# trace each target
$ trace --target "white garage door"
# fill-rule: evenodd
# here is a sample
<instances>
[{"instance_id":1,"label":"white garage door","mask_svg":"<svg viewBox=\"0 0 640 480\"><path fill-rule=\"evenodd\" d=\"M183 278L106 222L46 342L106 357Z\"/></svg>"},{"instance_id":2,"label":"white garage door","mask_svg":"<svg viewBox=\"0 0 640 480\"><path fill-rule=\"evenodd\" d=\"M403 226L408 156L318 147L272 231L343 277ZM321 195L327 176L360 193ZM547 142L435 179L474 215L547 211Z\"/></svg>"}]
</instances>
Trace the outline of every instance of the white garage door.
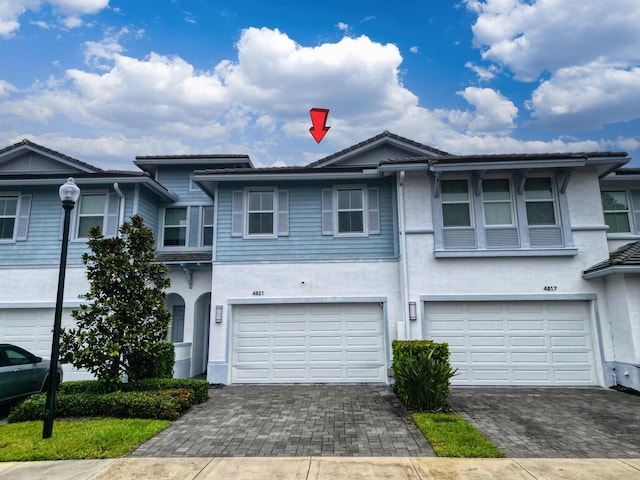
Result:
<instances>
[{"instance_id":1,"label":"white garage door","mask_svg":"<svg viewBox=\"0 0 640 480\"><path fill-rule=\"evenodd\" d=\"M50 357L54 316L54 309L0 309L0 343L8 343L17 345L27 350L36 355L46 357Z\"/></svg>"},{"instance_id":2,"label":"white garage door","mask_svg":"<svg viewBox=\"0 0 640 480\"><path fill-rule=\"evenodd\" d=\"M336 304L315 304L241 305L233 307L232 383L307 383L330 382L386 382L382 309L379 303L352 303Z\"/></svg>"},{"instance_id":3,"label":"white garage door","mask_svg":"<svg viewBox=\"0 0 640 480\"><path fill-rule=\"evenodd\" d=\"M563 301L533 302L425 302L425 315L427 330L427 338L449 344L451 364L458 369L458 375L452 378L452 384L463 385L593 385L598 383L596 373L591 329L589 302Z\"/></svg>"}]
</instances>

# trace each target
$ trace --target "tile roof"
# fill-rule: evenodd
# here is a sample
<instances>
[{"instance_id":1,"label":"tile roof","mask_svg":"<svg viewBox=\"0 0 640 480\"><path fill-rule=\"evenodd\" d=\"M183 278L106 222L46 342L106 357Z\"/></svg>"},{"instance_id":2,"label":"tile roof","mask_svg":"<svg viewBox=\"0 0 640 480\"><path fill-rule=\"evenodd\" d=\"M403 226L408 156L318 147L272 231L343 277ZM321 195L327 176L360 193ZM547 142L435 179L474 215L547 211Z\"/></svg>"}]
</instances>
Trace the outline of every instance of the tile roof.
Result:
<instances>
[{"instance_id":1,"label":"tile roof","mask_svg":"<svg viewBox=\"0 0 640 480\"><path fill-rule=\"evenodd\" d=\"M307 165L309 167L314 167L323 164L332 159L343 155L373 143L384 138L391 138L396 140L434 153L438 155L447 156L451 154L431 147L387 131L382 132L382 133L342 150L320 159Z\"/></svg>"},{"instance_id":2,"label":"tile roof","mask_svg":"<svg viewBox=\"0 0 640 480\"><path fill-rule=\"evenodd\" d=\"M461 163L481 161L500 162L507 162L515 160L528 160L547 161L570 159L590 158L627 157L627 152L571 152L565 153L560 152L556 153L530 153L508 154L457 155L449 155L437 158L421 156L384 160L379 163L383 164L404 163L423 163L430 162L434 164L453 163Z\"/></svg>"},{"instance_id":3,"label":"tile roof","mask_svg":"<svg viewBox=\"0 0 640 480\"><path fill-rule=\"evenodd\" d=\"M161 252L156 254L156 261L163 263L177 264L200 263L210 263L212 260L212 252L208 251L204 252L200 251L201 252Z\"/></svg>"},{"instance_id":4,"label":"tile roof","mask_svg":"<svg viewBox=\"0 0 640 480\"><path fill-rule=\"evenodd\" d=\"M0 150L0 156L12 150L18 149L22 146L26 146L50 155L58 157L70 163L75 164L79 167L95 172L102 172L102 169L86 163L59 152L35 143L27 139L24 139L19 142L1 149Z\"/></svg>"},{"instance_id":5,"label":"tile roof","mask_svg":"<svg viewBox=\"0 0 640 480\"><path fill-rule=\"evenodd\" d=\"M636 241L625 245L610 253L609 259L592 266L582 273L586 274L607 268L609 267L635 265L640 265L640 241Z\"/></svg>"}]
</instances>

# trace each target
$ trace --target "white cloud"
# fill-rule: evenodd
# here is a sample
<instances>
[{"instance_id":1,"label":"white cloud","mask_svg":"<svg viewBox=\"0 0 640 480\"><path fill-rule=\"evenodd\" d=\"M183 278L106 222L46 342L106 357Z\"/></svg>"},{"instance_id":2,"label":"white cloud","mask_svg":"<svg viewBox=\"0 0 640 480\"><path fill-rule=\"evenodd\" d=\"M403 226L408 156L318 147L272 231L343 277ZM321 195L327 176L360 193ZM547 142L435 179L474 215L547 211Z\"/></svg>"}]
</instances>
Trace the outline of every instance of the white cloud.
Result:
<instances>
[{"instance_id":1,"label":"white cloud","mask_svg":"<svg viewBox=\"0 0 640 480\"><path fill-rule=\"evenodd\" d=\"M0 37L7 38L11 38L20 27L19 18L28 10L36 12L44 5L50 5L54 11L62 15L60 22L65 28L76 28L84 24L80 16L95 14L108 7L109 0L3 0L0 4Z\"/></svg>"},{"instance_id":2,"label":"white cloud","mask_svg":"<svg viewBox=\"0 0 640 480\"><path fill-rule=\"evenodd\" d=\"M347 24L343 22L338 22L337 26L339 30L346 32L348 32L350 28L351 27Z\"/></svg>"},{"instance_id":3,"label":"white cloud","mask_svg":"<svg viewBox=\"0 0 640 480\"><path fill-rule=\"evenodd\" d=\"M544 126L578 129L599 129L605 124L634 119L639 117L640 93L640 68L623 69L605 65L589 65L561 69L550 79L544 82L536 89L527 105L532 111L532 115Z\"/></svg>"},{"instance_id":4,"label":"white cloud","mask_svg":"<svg viewBox=\"0 0 640 480\"><path fill-rule=\"evenodd\" d=\"M539 0L533 3L527 0L487 0L483 2L467 0L467 8L479 14L473 29L475 46L482 49L482 59L507 66L519 80L532 81L545 71L553 72L562 68L604 60L608 62L634 63L640 60L640 9L636 0Z\"/></svg>"},{"instance_id":5,"label":"white cloud","mask_svg":"<svg viewBox=\"0 0 640 480\"><path fill-rule=\"evenodd\" d=\"M417 46L413 46L409 48L410 52L415 54L419 53L419 47Z\"/></svg>"},{"instance_id":6,"label":"white cloud","mask_svg":"<svg viewBox=\"0 0 640 480\"><path fill-rule=\"evenodd\" d=\"M518 109L513 103L498 92L492 89L488 88L467 87L464 91L458 92L464 99L475 107L475 112L469 116L469 120L467 126L467 132L471 135L505 134L515 127L514 121L517 117L518 113Z\"/></svg>"},{"instance_id":7,"label":"white cloud","mask_svg":"<svg viewBox=\"0 0 640 480\"><path fill-rule=\"evenodd\" d=\"M469 87L458 93L471 105L468 110L430 110L419 106L418 98L402 84L399 69L403 58L395 45L377 43L364 36L313 46L302 46L278 30L250 28L243 31L237 45L237 58L221 60L212 71L200 71L181 57L152 52L141 58L128 55L121 43L127 29L108 33L102 42L85 42L86 68L67 69L63 75L35 83L25 91L19 91L9 84L0 84L1 138L18 141L28 132L33 140L70 155L101 165L108 163L111 168L131 168L131 160L137 154L223 153L249 153L256 165L304 164L388 129L393 132L453 153L487 153L562 150L598 149L604 143L560 140L545 142L522 142L507 136L518 116L517 106L494 89ZM327 124L331 129L320 146L309 135L311 107L331 109Z\"/></svg>"},{"instance_id":8,"label":"white cloud","mask_svg":"<svg viewBox=\"0 0 640 480\"><path fill-rule=\"evenodd\" d=\"M488 81L493 80L496 76L498 69L495 65L490 65L487 67L483 67L476 65L471 62L466 62L465 67L473 71L478 76L478 80L482 82L483 81Z\"/></svg>"}]
</instances>

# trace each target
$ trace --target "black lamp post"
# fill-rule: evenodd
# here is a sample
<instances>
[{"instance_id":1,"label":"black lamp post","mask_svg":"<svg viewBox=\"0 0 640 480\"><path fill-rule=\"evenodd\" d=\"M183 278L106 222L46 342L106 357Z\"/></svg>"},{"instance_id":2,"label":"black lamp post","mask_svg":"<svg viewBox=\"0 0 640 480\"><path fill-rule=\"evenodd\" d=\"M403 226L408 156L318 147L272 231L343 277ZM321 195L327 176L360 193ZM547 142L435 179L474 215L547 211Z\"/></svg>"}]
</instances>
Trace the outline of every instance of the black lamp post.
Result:
<instances>
[{"instance_id":1,"label":"black lamp post","mask_svg":"<svg viewBox=\"0 0 640 480\"><path fill-rule=\"evenodd\" d=\"M70 214L79 198L80 194L80 189L75 183L74 179L70 177L65 184L60 187L59 194L64 212L63 232L56 302L51 356L48 387L46 401L46 409L43 430L43 439L50 438L52 434L54 411L54 407L59 350L61 323L65 275L69 235L70 219Z\"/></svg>"}]
</instances>

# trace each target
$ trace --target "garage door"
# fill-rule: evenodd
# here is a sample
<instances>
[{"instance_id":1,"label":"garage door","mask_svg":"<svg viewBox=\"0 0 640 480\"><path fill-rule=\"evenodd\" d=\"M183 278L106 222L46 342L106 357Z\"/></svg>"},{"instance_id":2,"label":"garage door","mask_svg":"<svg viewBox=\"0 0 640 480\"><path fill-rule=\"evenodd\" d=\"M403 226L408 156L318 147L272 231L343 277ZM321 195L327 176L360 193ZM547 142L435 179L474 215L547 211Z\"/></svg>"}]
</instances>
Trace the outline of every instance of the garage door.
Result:
<instances>
[{"instance_id":1,"label":"garage door","mask_svg":"<svg viewBox=\"0 0 640 480\"><path fill-rule=\"evenodd\" d=\"M17 345L27 350L36 355L46 357L50 357L54 316L54 309L0 309L0 342Z\"/></svg>"},{"instance_id":2,"label":"garage door","mask_svg":"<svg viewBox=\"0 0 640 480\"><path fill-rule=\"evenodd\" d=\"M317 304L241 305L233 307L232 383L307 383L330 382L386 382L382 309L379 303L354 303L334 304Z\"/></svg>"},{"instance_id":3,"label":"garage door","mask_svg":"<svg viewBox=\"0 0 640 480\"><path fill-rule=\"evenodd\" d=\"M425 315L428 338L449 343L452 365L458 368L458 375L452 379L452 384L465 385L592 385L597 384L589 303L577 301L552 301L544 302L425 302Z\"/></svg>"}]
</instances>

